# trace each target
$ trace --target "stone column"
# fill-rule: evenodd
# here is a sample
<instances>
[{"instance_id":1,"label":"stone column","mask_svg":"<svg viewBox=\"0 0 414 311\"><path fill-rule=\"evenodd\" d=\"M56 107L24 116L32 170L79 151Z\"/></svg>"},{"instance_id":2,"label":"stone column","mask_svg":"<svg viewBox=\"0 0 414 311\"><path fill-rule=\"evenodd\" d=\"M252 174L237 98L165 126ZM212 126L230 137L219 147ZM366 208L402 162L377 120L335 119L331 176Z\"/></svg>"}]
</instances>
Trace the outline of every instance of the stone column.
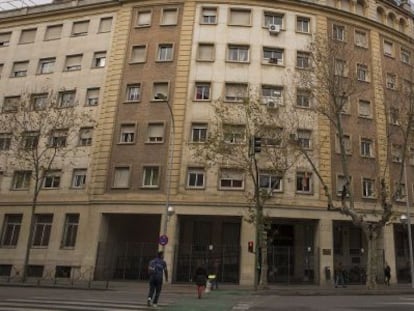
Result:
<instances>
[{"instance_id":1,"label":"stone column","mask_svg":"<svg viewBox=\"0 0 414 311\"><path fill-rule=\"evenodd\" d=\"M334 276L334 267L333 252L334 254L333 245L333 223L331 219L320 219L316 229L316 233L315 237L317 244L316 246L319 251L319 263L320 261L319 270L319 282L321 286L328 286L332 285ZM326 269L329 269L330 273L330 279L326 279Z\"/></svg>"},{"instance_id":2,"label":"stone column","mask_svg":"<svg viewBox=\"0 0 414 311\"><path fill-rule=\"evenodd\" d=\"M174 264L174 258L177 235L177 216L178 215L174 214L170 216L168 216L167 223L167 229L166 233L168 238L168 242L166 246L165 244L164 251L164 258L167 264L167 268L169 273L169 282L173 281L172 280Z\"/></svg>"},{"instance_id":3,"label":"stone column","mask_svg":"<svg viewBox=\"0 0 414 311\"><path fill-rule=\"evenodd\" d=\"M240 241L241 245L240 278L240 285L254 285L254 277L255 269L254 265L255 259L255 254L248 252L248 241L255 241L255 226L252 224L245 222L247 221L242 221L241 226L241 230Z\"/></svg>"}]
</instances>

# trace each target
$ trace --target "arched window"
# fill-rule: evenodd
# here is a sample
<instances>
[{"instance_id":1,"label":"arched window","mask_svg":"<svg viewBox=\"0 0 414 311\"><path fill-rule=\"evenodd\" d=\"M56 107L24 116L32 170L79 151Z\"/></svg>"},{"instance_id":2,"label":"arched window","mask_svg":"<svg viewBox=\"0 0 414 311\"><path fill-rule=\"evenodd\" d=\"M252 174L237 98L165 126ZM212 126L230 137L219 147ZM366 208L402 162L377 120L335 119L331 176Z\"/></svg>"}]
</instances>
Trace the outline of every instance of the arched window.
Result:
<instances>
[{"instance_id":1,"label":"arched window","mask_svg":"<svg viewBox=\"0 0 414 311\"><path fill-rule=\"evenodd\" d=\"M387 19L387 25L390 27L394 28L395 26L395 15L393 13L389 13Z\"/></svg>"},{"instance_id":2,"label":"arched window","mask_svg":"<svg viewBox=\"0 0 414 311\"><path fill-rule=\"evenodd\" d=\"M402 17L399 22L399 31L403 32L404 33L406 29L406 22Z\"/></svg>"},{"instance_id":3,"label":"arched window","mask_svg":"<svg viewBox=\"0 0 414 311\"><path fill-rule=\"evenodd\" d=\"M327 5L333 7L337 7L337 0L328 0L327 3Z\"/></svg>"},{"instance_id":4,"label":"arched window","mask_svg":"<svg viewBox=\"0 0 414 311\"><path fill-rule=\"evenodd\" d=\"M383 8L382 7L378 7L377 10L376 18L378 22L380 22L384 23L385 19L385 13Z\"/></svg>"},{"instance_id":5,"label":"arched window","mask_svg":"<svg viewBox=\"0 0 414 311\"><path fill-rule=\"evenodd\" d=\"M366 2L363 0L357 0L356 7L356 14L364 16L365 14Z\"/></svg>"}]
</instances>

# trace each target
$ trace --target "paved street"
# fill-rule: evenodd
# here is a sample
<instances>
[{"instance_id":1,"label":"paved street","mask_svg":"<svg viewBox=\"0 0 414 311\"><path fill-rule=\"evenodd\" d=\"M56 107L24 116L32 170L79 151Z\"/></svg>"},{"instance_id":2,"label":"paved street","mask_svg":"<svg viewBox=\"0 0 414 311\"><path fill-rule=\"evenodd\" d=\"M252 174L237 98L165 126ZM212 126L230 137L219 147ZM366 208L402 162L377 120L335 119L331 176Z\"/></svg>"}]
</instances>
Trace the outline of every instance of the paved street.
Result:
<instances>
[{"instance_id":1,"label":"paved street","mask_svg":"<svg viewBox=\"0 0 414 311\"><path fill-rule=\"evenodd\" d=\"M275 310L286 311L323 311L327 310L350 311L408 311L414 310L414 292L408 287L383 288L374 292L365 290L364 287L349 287L345 289L340 289L312 287L275 287L268 290L255 292L250 288L223 285L219 290L208 293L200 300L196 298L195 287L191 285L165 284L157 310L176 311L257 311ZM98 311L155 310L146 306L147 283L123 282L111 285L109 290L31 287L11 286L0 286L0 311Z\"/></svg>"}]
</instances>

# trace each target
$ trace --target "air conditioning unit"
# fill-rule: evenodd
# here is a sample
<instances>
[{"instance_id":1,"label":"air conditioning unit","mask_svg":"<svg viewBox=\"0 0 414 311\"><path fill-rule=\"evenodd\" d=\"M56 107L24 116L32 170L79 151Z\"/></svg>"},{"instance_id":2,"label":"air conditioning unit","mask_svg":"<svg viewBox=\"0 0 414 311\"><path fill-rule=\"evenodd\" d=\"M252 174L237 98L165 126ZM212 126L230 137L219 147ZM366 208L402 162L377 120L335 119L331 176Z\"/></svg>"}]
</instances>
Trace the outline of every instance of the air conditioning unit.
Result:
<instances>
[{"instance_id":1,"label":"air conditioning unit","mask_svg":"<svg viewBox=\"0 0 414 311\"><path fill-rule=\"evenodd\" d=\"M280 104L280 98L276 97L272 97L271 96L267 97L263 97L262 101L264 105L265 105L269 108L275 109L276 107L277 109Z\"/></svg>"},{"instance_id":2,"label":"air conditioning unit","mask_svg":"<svg viewBox=\"0 0 414 311\"><path fill-rule=\"evenodd\" d=\"M271 24L268 26L269 32L270 34L277 35L280 31L280 25L276 24Z\"/></svg>"}]
</instances>

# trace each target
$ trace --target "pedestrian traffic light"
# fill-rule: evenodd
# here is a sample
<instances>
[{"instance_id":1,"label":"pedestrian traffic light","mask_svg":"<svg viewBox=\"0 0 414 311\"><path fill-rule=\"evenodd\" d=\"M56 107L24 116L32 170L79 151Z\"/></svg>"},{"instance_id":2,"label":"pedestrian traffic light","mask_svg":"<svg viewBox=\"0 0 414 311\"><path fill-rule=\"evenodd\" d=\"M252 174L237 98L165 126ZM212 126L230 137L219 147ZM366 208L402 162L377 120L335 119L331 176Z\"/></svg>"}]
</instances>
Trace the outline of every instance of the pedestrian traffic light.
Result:
<instances>
[{"instance_id":1,"label":"pedestrian traffic light","mask_svg":"<svg viewBox=\"0 0 414 311\"><path fill-rule=\"evenodd\" d=\"M253 142L254 149L254 153L260 153L261 151L261 137L258 137L254 136L254 144Z\"/></svg>"},{"instance_id":2,"label":"pedestrian traffic light","mask_svg":"<svg viewBox=\"0 0 414 311\"><path fill-rule=\"evenodd\" d=\"M254 253L254 242L252 241L248 241L248 252Z\"/></svg>"}]
</instances>

